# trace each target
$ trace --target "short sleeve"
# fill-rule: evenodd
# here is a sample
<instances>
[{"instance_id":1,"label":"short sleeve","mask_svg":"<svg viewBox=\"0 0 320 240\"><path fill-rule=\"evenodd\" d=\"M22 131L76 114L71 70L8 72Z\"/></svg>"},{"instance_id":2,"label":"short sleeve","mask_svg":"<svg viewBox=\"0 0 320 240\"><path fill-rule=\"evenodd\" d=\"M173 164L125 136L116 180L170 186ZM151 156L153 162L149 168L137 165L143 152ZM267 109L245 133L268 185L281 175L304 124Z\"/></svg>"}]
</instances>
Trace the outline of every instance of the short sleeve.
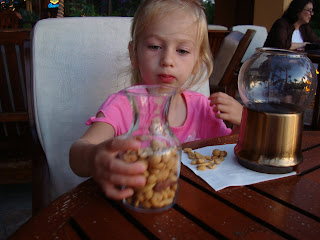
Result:
<instances>
[{"instance_id":1,"label":"short sleeve","mask_svg":"<svg viewBox=\"0 0 320 240\"><path fill-rule=\"evenodd\" d=\"M107 99L101 106L97 114L100 112L105 116L103 117L98 117L94 116L87 120L85 124L90 125L96 122L104 122L109 124L113 127L115 132L115 136L118 136L127 133L129 130L133 119L131 105L128 99L123 91L110 95Z\"/></svg>"}]
</instances>

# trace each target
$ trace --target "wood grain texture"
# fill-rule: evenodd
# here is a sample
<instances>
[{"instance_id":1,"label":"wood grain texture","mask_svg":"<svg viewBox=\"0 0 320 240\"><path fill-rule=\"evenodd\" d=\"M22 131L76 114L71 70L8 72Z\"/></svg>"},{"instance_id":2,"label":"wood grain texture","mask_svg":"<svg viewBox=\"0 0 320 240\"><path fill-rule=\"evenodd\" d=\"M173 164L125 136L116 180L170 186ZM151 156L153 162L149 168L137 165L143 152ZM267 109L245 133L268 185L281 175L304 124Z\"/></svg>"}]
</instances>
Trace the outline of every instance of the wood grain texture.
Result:
<instances>
[{"instance_id":1,"label":"wood grain texture","mask_svg":"<svg viewBox=\"0 0 320 240\"><path fill-rule=\"evenodd\" d=\"M106 198L91 178L70 192L63 195L31 219L14 234L10 239L53 239L57 237L64 239L125 239L129 237L133 239L317 239L320 233L320 170L319 166L320 158L320 148L318 140L320 136L320 132L305 132L303 138L304 160L299 167L304 171L297 175L247 186L237 187L229 187L220 191L216 191L188 168L182 164L177 203L167 211L152 214L135 212L127 208L119 201L114 201ZM233 135L224 137L186 143L183 147L199 148L208 145L216 145L236 142L238 135Z\"/></svg>"}]
</instances>

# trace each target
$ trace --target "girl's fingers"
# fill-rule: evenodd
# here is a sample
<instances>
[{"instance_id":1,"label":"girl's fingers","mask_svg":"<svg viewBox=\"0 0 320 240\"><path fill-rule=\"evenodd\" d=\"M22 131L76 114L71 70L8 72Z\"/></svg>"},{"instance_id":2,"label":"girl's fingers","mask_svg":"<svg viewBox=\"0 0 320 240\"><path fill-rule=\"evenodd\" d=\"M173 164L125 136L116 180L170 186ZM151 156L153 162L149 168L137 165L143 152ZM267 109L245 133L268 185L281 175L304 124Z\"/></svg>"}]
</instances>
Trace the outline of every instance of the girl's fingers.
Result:
<instances>
[{"instance_id":1,"label":"girl's fingers","mask_svg":"<svg viewBox=\"0 0 320 240\"><path fill-rule=\"evenodd\" d=\"M125 151L126 150L131 149L135 150L140 148L141 143L137 140L134 138L125 138L121 136L109 140L106 142L105 143L105 149L111 152Z\"/></svg>"},{"instance_id":2,"label":"girl's fingers","mask_svg":"<svg viewBox=\"0 0 320 240\"><path fill-rule=\"evenodd\" d=\"M140 162L130 163L125 162L118 158L116 158L114 157L113 159L109 159L109 161L104 161L103 164L104 171L119 174L134 175L143 173L146 169L147 166L144 164Z\"/></svg>"},{"instance_id":3,"label":"girl's fingers","mask_svg":"<svg viewBox=\"0 0 320 240\"><path fill-rule=\"evenodd\" d=\"M108 182L117 186L140 187L141 187L145 185L146 181L146 177L142 175L124 175L112 173L113 174L106 174L105 178L107 182Z\"/></svg>"},{"instance_id":4,"label":"girl's fingers","mask_svg":"<svg viewBox=\"0 0 320 240\"><path fill-rule=\"evenodd\" d=\"M132 196L133 192L134 192L132 188L122 188L124 189L114 186L116 185L111 184L107 182L101 185L102 189L106 196L115 200L119 200Z\"/></svg>"}]
</instances>

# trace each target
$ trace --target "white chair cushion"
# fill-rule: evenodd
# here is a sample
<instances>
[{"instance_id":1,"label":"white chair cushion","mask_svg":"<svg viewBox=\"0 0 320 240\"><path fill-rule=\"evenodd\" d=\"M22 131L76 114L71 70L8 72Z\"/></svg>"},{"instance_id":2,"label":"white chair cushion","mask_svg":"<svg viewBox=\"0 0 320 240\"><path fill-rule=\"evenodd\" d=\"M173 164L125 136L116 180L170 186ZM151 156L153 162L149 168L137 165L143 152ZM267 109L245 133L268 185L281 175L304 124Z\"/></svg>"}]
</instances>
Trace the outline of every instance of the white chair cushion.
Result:
<instances>
[{"instance_id":1,"label":"white chair cushion","mask_svg":"<svg viewBox=\"0 0 320 240\"><path fill-rule=\"evenodd\" d=\"M212 86L217 86L219 83L236 50L244 34L238 31L231 31L224 39L214 60L214 64L213 71L209 79L211 87Z\"/></svg>"},{"instance_id":2,"label":"white chair cushion","mask_svg":"<svg viewBox=\"0 0 320 240\"><path fill-rule=\"evenodd\" d=\"M247 30L247 29L251 29L256 30L256 33L253 38L241 62L243 62L248 58L252 56L255 52L256 48L263 47L263 46L268 34L266 27L254 25L236 25L238 26L234 26L230 29L233 31L237 31L241 32L245 34Z\"/></svg>"},{"instance_id":3,"label":"white chair cushion","mask_svg":"<svg viewBox=\"0 0 320 240\"><path fill-rule=\"evenodd\" d=\"M127 48L130 37L131 18L113 17L81 17L75 18L45 19L38 22L34 28L32 44L33 77L34 87L35 120L40 141L47 157L51 182L51 196L52 200L75 186L85 179L75 175L69 166L69 151L71 144L83 134L88 127L83 123L90 117L96 114L97 110L109 94L116 92L129 84L129 76L121 73L124 69L130 65Z\"/></svg>"},{"instance_id":4,"label":"white chair cushion","mask_svg":"<svg viewBox=\"0 0 320 240\"><path fill-rule=\"evenodd\" d=\"M208 24L208 30L228 30L228 28L224 26L220 25L210 24Z\"/></svg>"}]
</instances>

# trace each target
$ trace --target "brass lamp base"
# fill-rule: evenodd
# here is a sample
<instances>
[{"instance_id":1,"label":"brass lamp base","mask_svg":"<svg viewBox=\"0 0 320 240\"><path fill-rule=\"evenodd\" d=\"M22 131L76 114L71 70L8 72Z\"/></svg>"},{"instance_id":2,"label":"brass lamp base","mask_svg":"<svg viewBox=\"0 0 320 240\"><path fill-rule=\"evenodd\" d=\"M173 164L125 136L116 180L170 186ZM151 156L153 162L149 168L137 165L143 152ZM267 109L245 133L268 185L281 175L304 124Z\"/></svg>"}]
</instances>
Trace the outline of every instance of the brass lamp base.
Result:
<instances>
[{"instance_id":1,"label":"brass lamp base","mask_svg":"<svg viewBox=\"0 0 320 240\"><path fill-rule=\"evenodd\" d=\"M266 173L286 173L294 171L295 166L302 162L303 158L301 148L303 121L303 112L288 111L288 113L270 113L257 111L244 107L238 142L234 150L235 154L238 158L238 162L243 166L254 171Z\"/></svg>"}]
</instances>

